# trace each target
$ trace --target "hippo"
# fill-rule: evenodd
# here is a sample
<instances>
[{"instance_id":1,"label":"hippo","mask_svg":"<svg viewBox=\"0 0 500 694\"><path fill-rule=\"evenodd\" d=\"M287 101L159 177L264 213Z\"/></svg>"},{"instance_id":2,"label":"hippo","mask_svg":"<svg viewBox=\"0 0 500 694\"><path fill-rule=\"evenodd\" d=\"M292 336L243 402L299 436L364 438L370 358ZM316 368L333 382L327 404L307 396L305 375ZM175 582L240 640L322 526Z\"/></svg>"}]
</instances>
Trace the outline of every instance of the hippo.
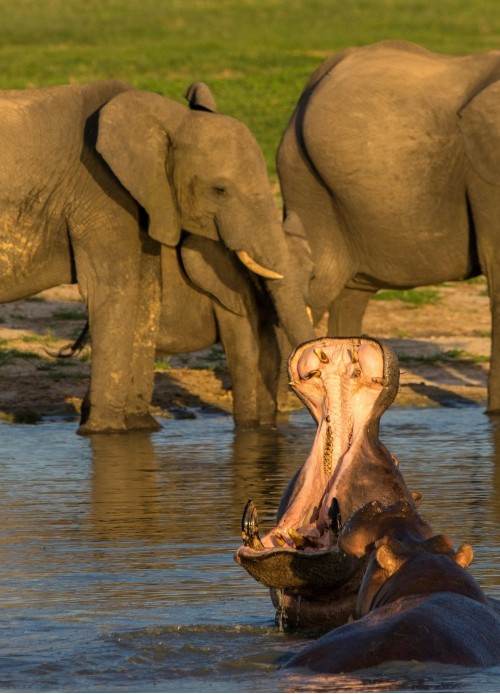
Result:
<instances>
[{"instance_id":1,"label":"hippo","mask_svg":"<svg viewBox=\"0 0 500 694\"><path fill-rule=\"evenodd\" d=\"M388 507L377 500L366 505L351 517L339 536L338 543L343 550L359 557L368 554L369 558L357 599L356 620L331 631L294 656L286 663L285 668L300 668L329 673L344 673L373 667L393 661L416 661L473 667L493 666L500 663L500 616L477 582L466 569L472 560L473 552L470 545L464 544L455 552L450 539L444 535L428 535L429 528L408 504L400 501Z\"/></svg>"},{"instance_id":2,"label":"hippo","mask_svg":"<svg viewBox=\"0 0 500 694\"><path fill-rule=\"evenodd\" d=\"M354 614L357 595L366 565L366 558L344 552L338 545L338 535L343 526L357 510L372 500L379 500L386 505L403 500L412 509L416 509L414 497L407 487L399 470L398 461L379 440L379 422L382 415L395 399L399 384L399 367L396 355L386 343L367 337L339 338L324 337L301 344L291 354L288 364L291 388L310 412L318 428L311 450L305 462L292 479L280 502L276 526L261 538L259 534L257 509L253 501L248 502L243 513L242 526L243 545L236 551L235 560L255 579L270 588L278 621L287 628L303 628L324 631L345 623Z\"/></svg>"}]
</instances>

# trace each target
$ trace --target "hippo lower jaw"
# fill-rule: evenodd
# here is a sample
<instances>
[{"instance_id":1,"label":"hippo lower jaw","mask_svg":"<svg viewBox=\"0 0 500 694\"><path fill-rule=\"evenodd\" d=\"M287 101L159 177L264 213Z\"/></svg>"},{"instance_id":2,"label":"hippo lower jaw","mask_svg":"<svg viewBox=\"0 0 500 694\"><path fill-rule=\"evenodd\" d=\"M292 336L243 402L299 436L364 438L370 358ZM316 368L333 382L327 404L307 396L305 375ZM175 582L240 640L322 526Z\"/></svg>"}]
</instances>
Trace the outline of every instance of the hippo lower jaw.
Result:
<instances>
[{"instance_id":1,"label":"hippo lower jaw","mask_svg":"<svg viewBox=\"0 0 500 694\"><path fill-rule=\"evenodd\" d=\"M285 493L278 512L279 523L261 539L258 532L257 513L254 503L248 502L243 515L242 527L243 545L236 552L235 559L253 578L281 594L274 602L287 597L289 612L304 598L325 603L325 596L339 595L343 587L354 581L350 603L352 609L359 586L361 561L344 553L337 545L337 535L342 525L356 510L375 497L390 500L411 497L391 455L378 440L378 420L398 392L399 370L395 356L388 347L368 338L324 338L299 346L291 356L289 366L292 388L308 408L317 424L316 436L309 456ZM345 609L339 624L345 621Z\"/></svg>"},{"instance_id":2,"label":"hippo lower jaw","mask_svg":"<svg viewBox=\"0 0 500 694\"><path fill-rule=\"evenodd\" d=\"M270 588L292 590L304 595L317 590L334 589L345 583L354 573L359 564L359 560L342 552L336 543L324 549L298 549L288 546L281 548L266 548L261 544L261 548L255 548L251 545L245 545L238 550L235 556L236 561L256 580ZM250 500L245 509L242 525L248 528L249 523L248 518L250 513L255 527L256 510ZM258 534L254 534L251 539L255 544ZM244 529L243 534L249 535Z\"/></svg>"}]
</instances>

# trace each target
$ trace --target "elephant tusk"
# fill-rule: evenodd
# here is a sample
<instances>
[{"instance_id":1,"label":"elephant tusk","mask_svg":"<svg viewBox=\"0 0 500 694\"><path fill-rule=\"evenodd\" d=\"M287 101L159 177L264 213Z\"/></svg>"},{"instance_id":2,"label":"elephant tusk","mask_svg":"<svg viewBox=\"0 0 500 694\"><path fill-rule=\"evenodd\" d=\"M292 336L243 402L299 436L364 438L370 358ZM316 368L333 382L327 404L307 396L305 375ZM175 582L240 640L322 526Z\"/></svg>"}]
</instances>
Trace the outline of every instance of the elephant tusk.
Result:
<instances>
[{"instance_id":1,"label":"elephant tusk","mask_svg":"<svg viewBox=\"0 0 500 694\"><path fill-rule=\"evenodd\" d=\"M282 275L259 264L245 251L237 251L236 254L239 259L248 269L261 276L268 279L283 279L283 275Z\"/></svg>"}]
</instances>

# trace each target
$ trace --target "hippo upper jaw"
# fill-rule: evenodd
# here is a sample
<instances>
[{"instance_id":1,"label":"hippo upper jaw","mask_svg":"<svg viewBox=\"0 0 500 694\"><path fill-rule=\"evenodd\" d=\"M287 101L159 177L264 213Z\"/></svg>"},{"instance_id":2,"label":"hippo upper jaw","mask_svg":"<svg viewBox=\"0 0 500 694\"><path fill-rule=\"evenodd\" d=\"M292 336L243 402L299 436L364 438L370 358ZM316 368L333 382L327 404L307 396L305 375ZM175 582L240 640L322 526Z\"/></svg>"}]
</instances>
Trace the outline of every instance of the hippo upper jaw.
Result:
<instances>
[{"instance_id":1,"label":"hippo upper jaw","mask_svg":"<svg viewBox=\"0 0 500 694\"><path fill-rule=\"evenodd\" d=\"M337 546L337 535L342 525L360 507L376 497L386 503L403 498L413 502L392 456L378 440L378 427L380 416L394 399L398 386L399 370L395 356L388 347L368 338L333 339L324 338L299 346L291 356L289 366L292 387L310 411L317 424L315 439L309 456L285 493L280 506L278 524L261 539L258 532L257 511L250 501L243 514L242 531L244 543L236 552L235 559L254 578L268 587L285 592L293 602L294 598L321 596L345 586L359 570L360 560L346 554Z\"/></svg>"}]
</instances>

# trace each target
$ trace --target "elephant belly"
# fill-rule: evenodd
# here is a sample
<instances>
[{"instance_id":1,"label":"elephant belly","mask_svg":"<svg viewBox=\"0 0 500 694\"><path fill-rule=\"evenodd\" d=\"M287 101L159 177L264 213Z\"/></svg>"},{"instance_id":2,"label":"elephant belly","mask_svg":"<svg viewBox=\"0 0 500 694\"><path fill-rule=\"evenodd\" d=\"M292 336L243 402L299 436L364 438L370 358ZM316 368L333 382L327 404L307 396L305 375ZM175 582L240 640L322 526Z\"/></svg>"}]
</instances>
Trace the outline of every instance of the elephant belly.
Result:
<instances>
[{"instance_id":1,"label":"elephant belly","mask_svg":"<svg viewBox=\"0 0 500 694\"><path fill-rule=\"evenodd\" d=\"M166 297L163 291L162 308L158 338L156 347L157 351L169 354L176 354L201 350L211 346L219 340L217 325L211 300L203 294L193 291L188 302L182 292Z\"/></svg>"},{"instance_id":2,"label":"elephant belly","mask_svg":"<svg viewBox=\"0 0 500 694\"><path fill-rule=\"evenodd\" d=\"M11 214L4 214L0 219L0 302L6 302L20 299L56 285L75 282L71 251L66 226L62 221L50 222L35 214L31 215L24 213L22 207Z\"/></svg>"}]
</instances>

